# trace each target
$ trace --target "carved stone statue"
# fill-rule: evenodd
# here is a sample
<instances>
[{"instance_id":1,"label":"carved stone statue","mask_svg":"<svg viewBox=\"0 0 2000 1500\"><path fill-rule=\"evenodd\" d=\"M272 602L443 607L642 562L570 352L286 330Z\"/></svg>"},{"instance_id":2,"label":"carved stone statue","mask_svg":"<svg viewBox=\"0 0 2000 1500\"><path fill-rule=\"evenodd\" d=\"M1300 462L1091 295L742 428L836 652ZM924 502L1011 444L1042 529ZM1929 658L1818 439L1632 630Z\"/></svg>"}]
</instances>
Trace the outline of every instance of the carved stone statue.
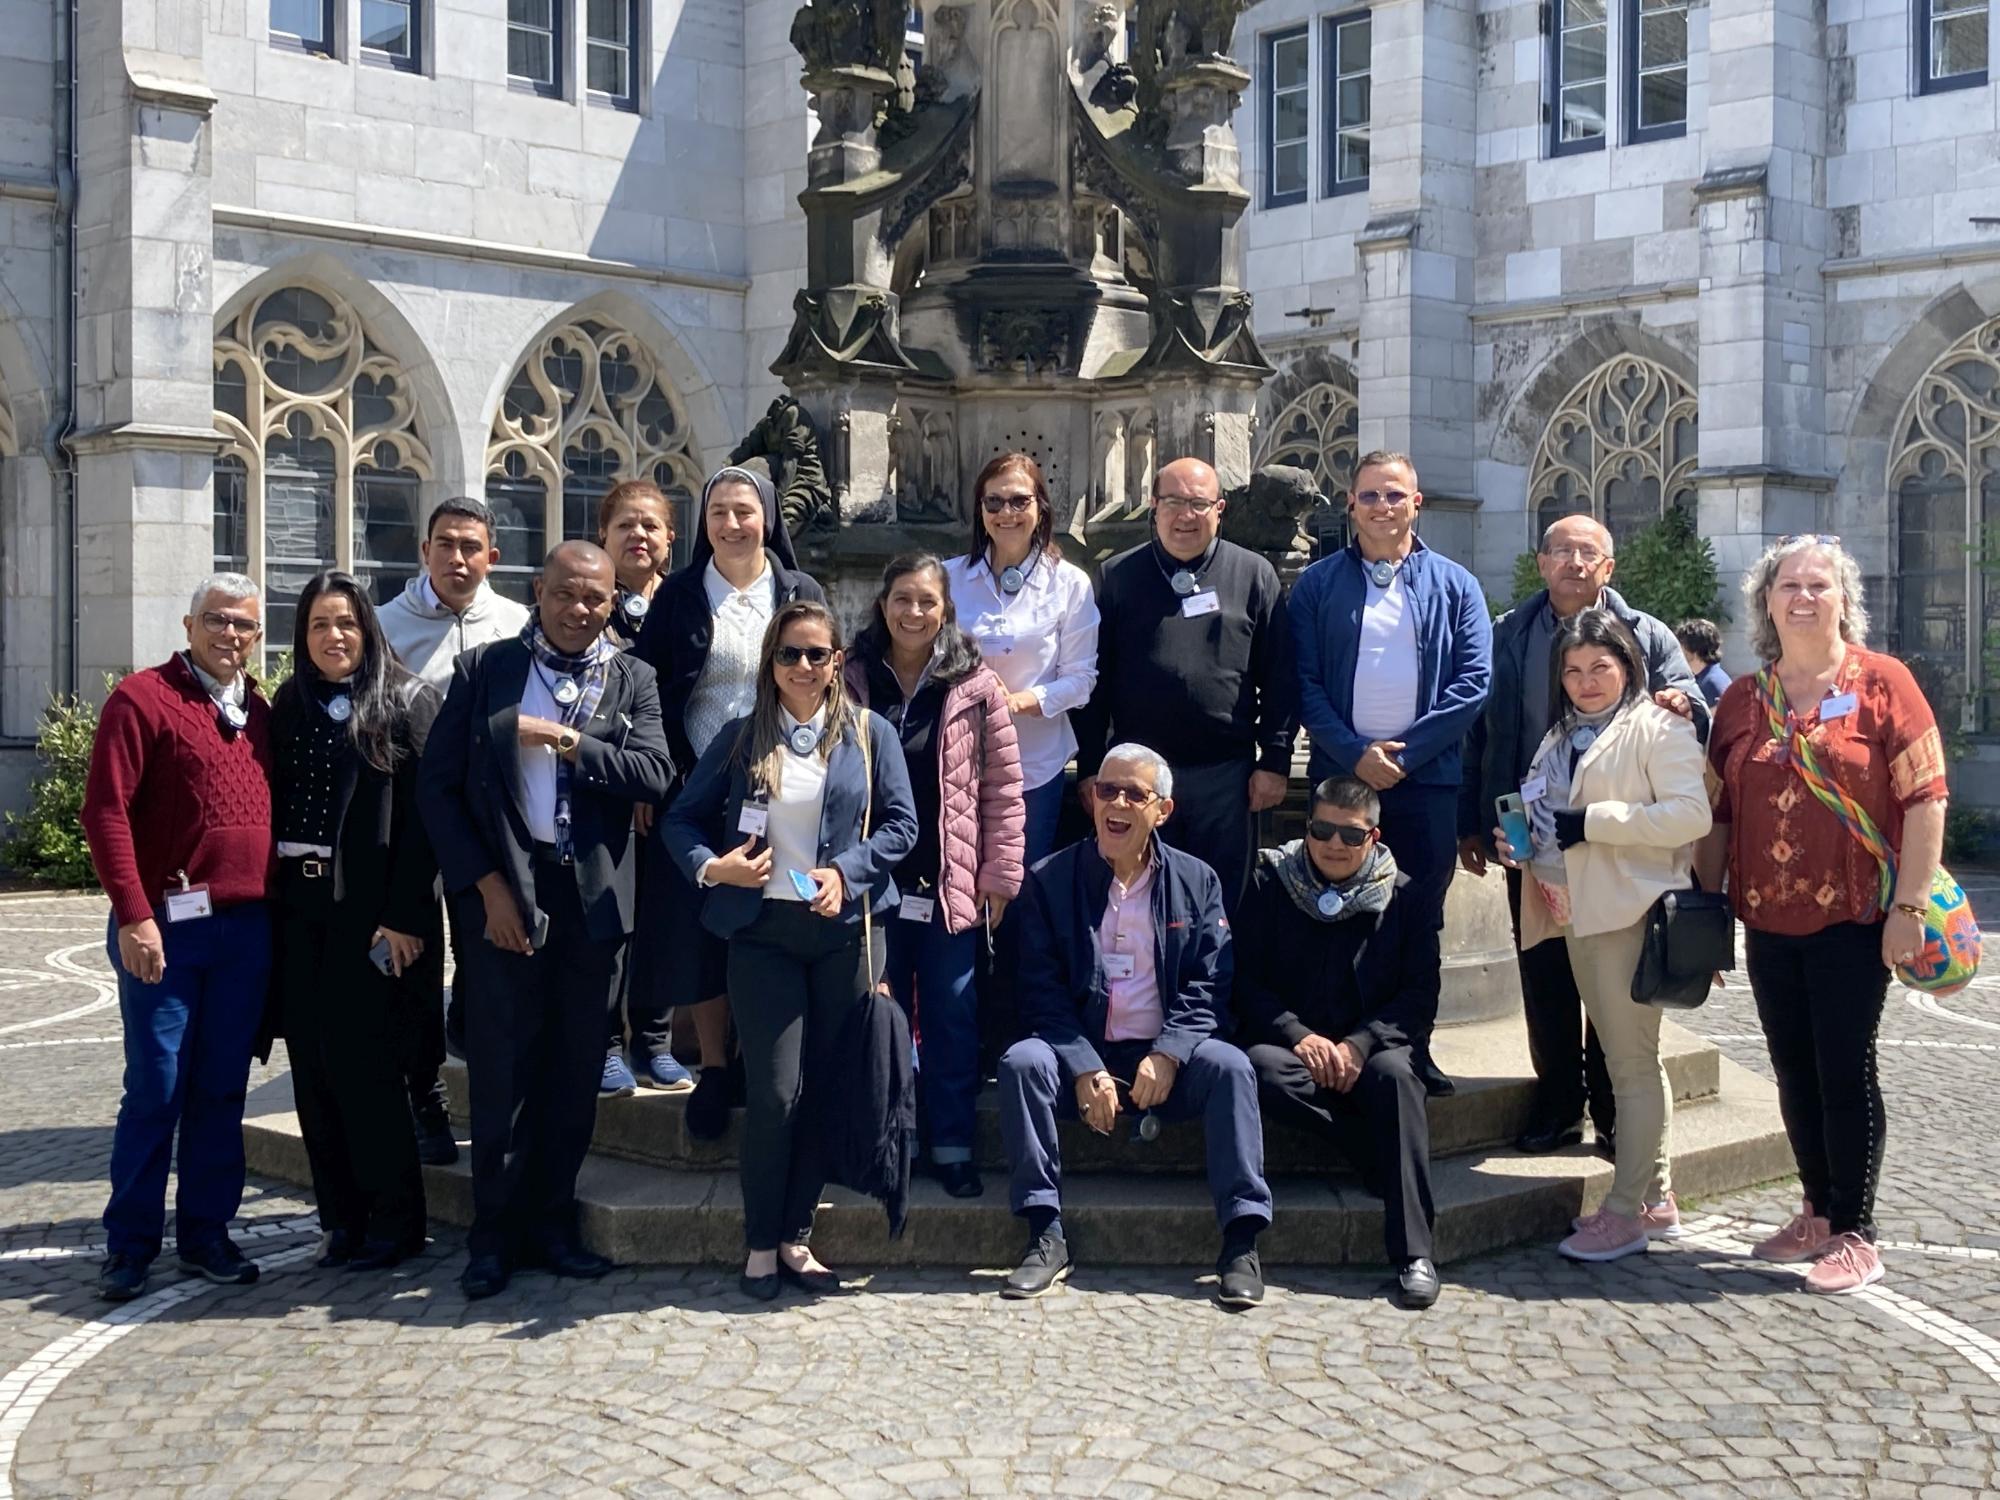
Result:
<instances>
[{"instance_id":1,"label":"carved stone statue","mask_svg":"<svg viewBox=\"0 0 2000 1500\"><path fill-rule=\"evenodd\" d=\"M794 16L790 38L809 75L845 68L871 68L894 75L904 53L906 7L891 0L809 0Z\"/></svg>"},{"instance_id":2,"label":"carved stone statue","mask_svg":"<svg viewBox=\"0 0 2000 1500\"><path fill-rule=\"evenodd\" d=\"M1332 504L1322 493L1313 474L1307 469L1273 464L1253 472L1248 483L1231 489L1226 496L1222 535L1238 544L1278 559L1289 555L1306 556L1310 550L1304 527L1308 516Z\"/></svg>"},{"instance_id":3,"label":"carved stone statue","mask_svg":"<svg viewBox=\"0 0 2000 1500\"><path fill-rule=\"evenodd\" d=\"M768 464L786 527L794 533L834 528L839 522L833 494L821 459L818 436L812 422L795 398L787 394L773 400L762 419L730 454L730 462L740 464L760 457Z\"/></svg>"}]
</instances>

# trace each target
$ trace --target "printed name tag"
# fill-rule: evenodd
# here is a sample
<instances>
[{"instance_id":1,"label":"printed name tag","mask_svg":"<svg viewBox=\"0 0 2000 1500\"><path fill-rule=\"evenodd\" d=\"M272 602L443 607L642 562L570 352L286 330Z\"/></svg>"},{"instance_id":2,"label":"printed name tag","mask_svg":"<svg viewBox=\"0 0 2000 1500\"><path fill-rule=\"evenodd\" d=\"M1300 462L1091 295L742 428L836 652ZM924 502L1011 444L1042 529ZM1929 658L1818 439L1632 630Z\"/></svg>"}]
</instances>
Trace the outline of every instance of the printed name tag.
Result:
<instances>
[{"instance_id":1,"label":"printed name tag","mask_svg":"<svg viewBox=\"0 0 2000 1500\"><path fill-rule=\"evenodd\" d=\"M1103 959L1104 969L1108 979L1121 980L1133 978L1135 971L1135 960L1132 954L1105 954Z\"/></svg>"},{"instance_id":2,"label":"printed name tag","mask_svg":"<svg viewBox=\"0 0 2000 1500\"><path fill-rule=\"evenodd\" d=\"M1220 610L1219 596L1215 590L1206 590L1185 598L1182 602L1181 611L1184 618L1196 618L1215 613Z\"/></svg>"},{"instance_id":3,"label":"printed name tag","mask_svg":"<svg viewBox=\"0 0 2000 1500\"><path fill-rule=\"evenodd\" d=\"M738 831L745 834L758 837L765 836L768 825L768 806L747 802L742 805L739 818Z\"/></svg>"},{"instance_id":4,"label":"printed name tag","mask_svg":"<svg viewBox=\"0 0 2000 1500\"><path fill-rule=\"evenodd\" d=\"M1010 634L983 634L978 637L983 653L1010 655L1015 647L1015 637Z\"/></svg>"},{"instance_id":5,"label":"printed name tag","mask_svg":"<svg viewBox=\"0 0 2000 1500\"><path fill-rule=\"evenodd\" d=\"M900 904L900 913L904 919L917 923L930 924L934 918L936 903L935 898L904 896Z\"/></svg>"},{"instance_id":6,"label":"printed name tag","mask_svg":"<svg viewBox=\"0 0 2000 1500\"><path fill-rule=\"evenodd\" d=\"M1544 799L1547 791L1546 776L1535 776L1522 783L1520 789L1520 794L1524 802L1536 802Z\"/></svg>"},{"instance_id":7,"label":"printed name tag","mask_svg":"<svg viewBox=\"0 0 2000 1500\"><path fill-rule=\"evenodd\" d=\"M170 923L209 917L214 912L207 885L195 885L183 890L170 891L166 893L166 916Z\"/></svg>"},{"instance_id":8,"label":"printed name tag","mask_svg":"<svg viewBox=\"0 0 2000 1500\"><path fill-rule=\"evenodd\" d=\"M1855 693L1849 692L1841 694L1829 696L1822 701L1819 711L1819 719L1822 724L1833 721L1853 713L1858 705Z\"/></svg>"}]
</instances>

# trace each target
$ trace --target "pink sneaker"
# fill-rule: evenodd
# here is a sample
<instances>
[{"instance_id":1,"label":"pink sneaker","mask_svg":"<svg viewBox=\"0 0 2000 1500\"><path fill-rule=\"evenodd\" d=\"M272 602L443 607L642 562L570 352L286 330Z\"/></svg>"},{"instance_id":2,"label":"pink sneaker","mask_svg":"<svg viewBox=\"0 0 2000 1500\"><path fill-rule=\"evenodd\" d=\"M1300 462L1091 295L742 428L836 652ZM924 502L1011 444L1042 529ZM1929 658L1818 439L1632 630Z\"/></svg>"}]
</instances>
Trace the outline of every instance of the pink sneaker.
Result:
<instances>
[{"instance_id":1,"label":"pink sneaker","mask_svg":"<svg viewBox=\"0 0 2000 1500\"><path fill-rule=\"evenodd\" d=\"M1627 1255L1644 1252L1649 1246L1649 1236L1644 1219L1619 1215L1605 1208L1583 1219L1572 1235L1559 1244L1559 1252L1567 1258L1588 1262L1612 1261Z\"/></svg>"},{"instance_id":2,"label":"pink sneaker","mask_svg":"<svg viewBox=\"0 0 2000 1500\"><path fill-rule=\"evenodd\" d=\"M1856 1232L1844 1232L1831 1238L1807 1275L1806 1284L1809 1291L1822 1294L1843 1294L1855 1292L1882 1279L1884 1271L1876 1246Z\"/></svg>"},{"instance_id":3,"label":"pink sneaker","mask_svg":"<svg viewBox=\"0 0 2000 1500\"><path fill-rule=\"evenodd\" d=\"M1677 1241L1686 1235L1680 1221L1674 1194L1670 1192L1657 1203L1644 1205L1639 1221L1645 1226L1649 1239ZM1579 1216L1572 1221L1573 1230L1581 1230L1590 1216Z\"/></svg>"},{"instance_id":4,"label":"pink sneaker","mask_svg":"<svg viewBox=\"0 0 2000 1500\"><path fill-rule=\"evenodd\" d=\"M1830 1227L1827 1219L1813 1215L1812 1206L1808 1200L1788 1224L1753 1248L1752 1255L1761 1260L1776 1263L1793 1263L1817 1258L1827 1249L1830 1236Z\"/></svg>"}]
</instances>

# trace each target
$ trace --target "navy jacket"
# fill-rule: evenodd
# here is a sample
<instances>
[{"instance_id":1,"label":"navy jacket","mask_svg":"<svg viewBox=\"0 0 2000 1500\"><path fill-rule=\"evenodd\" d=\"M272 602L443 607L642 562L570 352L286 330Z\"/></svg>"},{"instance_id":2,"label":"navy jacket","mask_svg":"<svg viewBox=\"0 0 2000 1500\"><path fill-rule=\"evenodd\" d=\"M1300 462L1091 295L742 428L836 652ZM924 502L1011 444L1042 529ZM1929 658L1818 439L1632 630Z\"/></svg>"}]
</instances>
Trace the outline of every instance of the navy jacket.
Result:
<instances>
[{"instance_id":1,"label":"navy jacket","mask_svg":"<svg viewBox=\"0 0 2000 1500\"><path fill-rule=\"evenodd\" d=\"M1416 618L1419 659L1417 718L1402 737L1406 747L1399 758L1411 782L1422 785L1457 786L1461 779L1461 746L1487 699L1491 679L1492 628L1485 596L1469 571L1418 542L1400 569ZM1370 741L1352 728L1353 685L1368 583L1358 546L1352 545L1309 566L1293 587L1288 608L1299 680L1300 721L1309 734L1316 760L1331 759L1337 773L1351 774Z\"/></svg>"},{"instance_id":2,"label":"navy jacket","mask_svg":"<svg viewBox=\"0 0 2000 1500\"><path fill-rule=\"evenodd\" d=\"M1023 1028L1055 1049L1066 1073L1075 1078L1101 1069L1110 994L1097 933L1109 901L1112 873L1091 837L1047 857L1033 868L1020 895L1018 995ZM1156 942L1155 967L1161 992L1163 1029L1153 1048L1184 1065L1202 1039L1226 1033L1233 960L1220 880L1206 863L1155 838L1151 847L1156 869L1151 895Z\"/></svg>"},{"instance_id":3,"label":"navy jacket","mask_svg":"<svg viewBox=\"0 0 2000 1500\"><path fill-rule=\"evenodd\" d=\"M828 1182L877 1199L885 1208L891 1240L901 1238L907 1215L912 1145L917 1134L911 1025L899 1004L887 994L870 989L848 1011L835 1036L816 1040L814 1064L805 1071L799 1130L818 1153Z\"/></svg>"},{"instance_id":4,"label":"navy jacket","mask_svg":"<svg viewBox=\"0 0 2000 1500\"><path fill-rule=\"evenodd\" d=\"M862 826L866 798L860 742L851 730L833 747L828 760L816 866L838 868L847 894L840 921L858 924L862 914L861 897L867 894L877 915L895 908L901 901L890 873L914 847L918 830L916 810L898 734L879 715L863 709L858 716L868 732L874 784L872 829L864 840ZM738 739L749 720L740 718L723 727L669 808L662 827L667 848L694 885L704 862L742 844L744 835L736 832L749 785L748 766L738 751ZM755 888L717 884L702 891L702 922L712 932L724 939L750 925L760 913L764 893ZM774 871L773 879L787 879L784 871Z\"/></svg>"}]
</instances>

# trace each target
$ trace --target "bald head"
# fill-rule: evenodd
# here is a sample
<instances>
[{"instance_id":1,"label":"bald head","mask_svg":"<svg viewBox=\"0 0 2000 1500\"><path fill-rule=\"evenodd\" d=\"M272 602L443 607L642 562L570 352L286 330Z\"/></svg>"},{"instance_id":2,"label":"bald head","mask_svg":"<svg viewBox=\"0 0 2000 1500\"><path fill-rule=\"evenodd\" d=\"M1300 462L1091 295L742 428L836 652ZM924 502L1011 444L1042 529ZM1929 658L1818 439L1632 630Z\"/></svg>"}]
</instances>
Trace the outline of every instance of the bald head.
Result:
<instances>
[{"instance_id":1,"label":"bald head","mask_svg":"<svg viewBox=\"0 0 2000 1500\"><path fill-rule=\"evenodd\" d=\"M1219 475L1211 465L1197 457L1182 457L1169 462L1158 471L1153 490L1155 498L1173 495L1204 496L1211 499L1220 497Z\"/></svg>"},{"instance_id":2,"label":"bald head","mask_svg":"<svg viewBox=\"0 0 2000 1500\"><path fill-rule=\"evenodd\" d=\"M548 553L534 587L541 629L552 646L566 654L577 655L588 649L604 629L616 598L615 569L610 555L592 541L572 540L560 543Z\"/></svg>"},{"instance_id":3,"label":"bald head","mask_svg":"<svg viewBox=\"0 0 2000 1500\"><path fill-rule=\"evenodd\" d=\"M1537 558L1538 569L1549 592L1551 605L1557 616L1566 617L1597 604L1614 571L1613 541L1607 529L1590 515L1565 516L1546 529Z\"/></svg>"},{"instance_id":4,"label":"bald head","mask_svg":"<svg viewBox=\"0 0 2000 1500\"><path fill-rule=\"evenodd\" d=\"M1544 532L1540 550L1545 553L1553 551L1559 546L1591 545L1608 557L1615 552L1615 544L1607 528L1590 515L1580 514L1562 518L1551 524Z\"/></svg>"},{"instance_id":5,"label":"bald head","mask_svg":"<svg viewBox=\"0 0 2000 1500\"><path fill-rule=\"evenodd\" d=\"M1183 457L1169 462L1158 471L1152 490L1156 533L1164 549L1178 561L1191 561L1207 553L1218 535L1225 506L1221 498L1219 478L1213 467L1199 458Z\"/></svg>"}]
</instances>

